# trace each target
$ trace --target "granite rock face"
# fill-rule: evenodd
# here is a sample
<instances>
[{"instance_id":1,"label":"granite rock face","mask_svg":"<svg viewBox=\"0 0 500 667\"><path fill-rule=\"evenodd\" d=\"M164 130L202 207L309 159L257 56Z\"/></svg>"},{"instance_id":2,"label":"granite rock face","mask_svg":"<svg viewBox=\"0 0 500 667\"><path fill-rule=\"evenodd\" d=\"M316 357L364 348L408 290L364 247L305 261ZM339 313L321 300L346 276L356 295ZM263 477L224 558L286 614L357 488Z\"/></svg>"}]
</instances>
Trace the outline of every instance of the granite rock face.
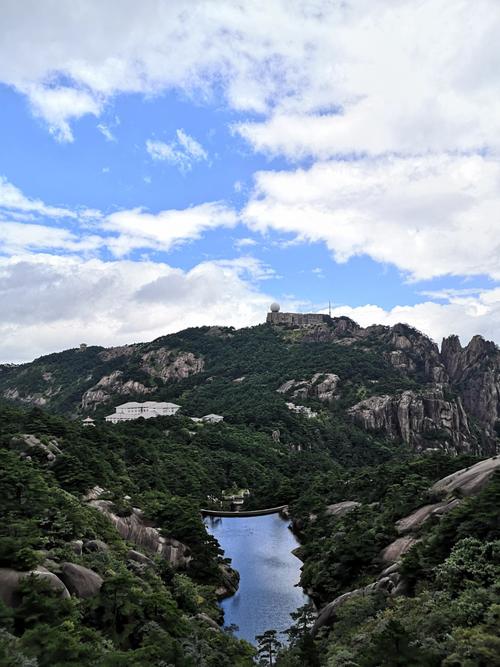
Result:
<instances>
[{"instance_id":1,"label":"granite rock face","mask_svg":"<svg viewBox=\"0 0 500 667\"><path fill-rule=\"evenodd\" d=\"M380 560L386 565L399 561L403 555L407 553L418 541L416 538L409 536L404 536L398 538L381 551L380 556Z\"/></svg>"},{"instance_id":2,"label":"granite rock face","mask_svg":"<svg viewBox=\"0 0 500 667\"><path fill-rule=\"evenodd\" d=\"M219 568L221 579L221 583L215 591L217 598L222 599L234 595L238 589L240 577L239 572L230 567L227 563L220 563Z\"/></svg>"},{"instance_id":3,"label":"granite rock face","mask_svg":"<svg viewBox=\"0 0 500 667\"><path fill-rule=\"evenodd\" d=\"M10 448L19 452L22 458L27 458L35 454L41 455L49 465L53 464L58 456L62 454L59 444L56 438L52 438L45 443L33 434L21 434L12 438L10 442Z\"/></svg>"},{"instance_id":4,"label":"granite rock face","mask_svg":"<svg viewBox=\"0 0 500 667\"><path fill-rule=\"evenodd\" d=\"M83 566L67 562L63 562L61 568L61 572L59 576L71 594L79 598L87 598L96 595L99 591L103 583L102 577L92 570Z\"/></svg>"},{"instance_id":5,"label":"granite rock face","mask_svg":"<svg viewBox=\"0 0 500 667\"><path fill-rule=\"evenodd\" d=\"M176 539L162 536L160 531L144 518L143 511L135 507L129 516L122 517L113 512L113 502L104 500L92 500L88 503L107 516L113 524L122 538L151 553L163 557L174 568L183 568L188 565L191 559L189 547Z\"/></svg>"},{"instance_id":6,"label":"granite rock face","mask_svg":"<svg viewBox=\"0 0 500 667\"><path fill-rule=\"evenodd\" d=\"M317 373L309 380L297 380L293 379L285 381L277 390L278 393L285 394L295 399L299 399L315 398L323 402L330 402L334 400L338 397L338 392L337 388L340 381L339 376L333 373Z\"/></svg>"},{"instance_id":7,"label":"granite rock face","mask_svg":"<svg viewBox=\"0 0 500 667\"><path fill-rule=\"evenodd\" d=\"M63 599L71 597L65 585L58 576L50 572L44 567L39 566L31 571L23 572L8 568L0 568L0 598L7 607L15 607L19 605L21 601L21 596L19 592L20 583L26 578L32 576L39 578L47 582L51 589L58 592Z\"/></svg>"},{"instance_id":8,"label":"granite rock face","mask_svg":"<svg viewBox=\"0 0 500 667\"><path fill-rule=\"evenodd\" d=\"M204 360L190 352L175 352L166 348L161 348L147 352L142 355L142 362L141 367L151 378L158 378L164 381L177 380L186 378L194 374L202 372L204 368Z\"/></svg>"},{"instance_id":9,"label":"granite rock face","mask_svg":"<svg viewBox=\"0 0 500 667\"><path fill-rule=\"evenodd\" d=\"M500 469L500 455L483 460L469 468L462 469L436 482L430 489L432 493L442 495L447 495L458 490L462 496L467 496L473 495L481 491L495 472Z\"/></svg>"},{"instance_id":10,"label":"granite rock face","mask_svg":"<svg viewBox=\"0 0 500 667\"><path fill-rule=\"evenodd\" d=\"M140 382L131 380L123 381L123 371L119 370L115 370L109 375L103 376L94 386L89 389L82 395L81 404L81 408L85 411L95 410L96 407L104 403L110 402L115 395L127 396L139 396L151 393L153 389L144 385Z\"/></svg>"},{"instance_id":11,"label":"granite rock face","mask_svg":"<svg viewBox=\"0 0 500 667\"><path fill-rule=\"evenodd\" d=\"M433 448L438 448L453 453L478 451L478 444L470 429L467 416L460 398L447 399L442 388L437 386L418 393L414 391L405 391L400 394L392 395L373 396L357 403L349 409L348 413L357 424L369 431L380 431L392 438L398 438L410 445L417 451Z\"/></svg>"},{"instance_id":12,"label":"granite rock face","mask_svg":"<svg viewBox=\"0 0 500 667\"><path fill-rule=\"evenodd\" d=\"M336 518L340 518L344 516L356 508L361 506L361 503L354 501L344 501L326 506L325 514Z\"/></svg>"},{"instance_id":13,"label":"granite rock face","mask_svg":"<svg viewBox=\"0 0 500 667\"><path fill-rule=\"evenodd\" d=\"M451 336L443 340L442 345L441 355L449 375L451 384L461 396L466 410L479 421L483 428L486 442L489 447L489 453L495 453L495 441L498 436L497 431L500 425L500 351L493 342L484 340L481 336L474 336L466 347L463 349L457 336Z\"/></svg>"},{"instance_id":14,"label":"granite rock face","mask_svg":"<svg viewBox=\"0 0 500 667\"><path fill-rule=\"evenodd\" d=\"M402 535L413 532L419 529L426 521L432 517L440 517L453 509L460 504L460 499L450 499L442 502L426 505L416 510L409 515L401 519L396 522L396 529L399 534Z\"/></svg>"}]
</instances>

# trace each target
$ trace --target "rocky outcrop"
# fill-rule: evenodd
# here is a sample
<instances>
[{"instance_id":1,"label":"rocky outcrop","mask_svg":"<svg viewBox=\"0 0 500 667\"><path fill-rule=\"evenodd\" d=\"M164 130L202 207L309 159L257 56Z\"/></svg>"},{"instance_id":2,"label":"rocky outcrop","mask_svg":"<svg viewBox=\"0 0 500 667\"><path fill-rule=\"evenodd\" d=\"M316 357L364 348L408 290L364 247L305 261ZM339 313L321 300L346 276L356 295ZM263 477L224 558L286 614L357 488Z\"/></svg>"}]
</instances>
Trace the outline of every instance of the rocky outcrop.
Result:
<instances>
[{"instance_id":1,"label":"rocky outcrop","mask_svg":"<svg viewBox=\"0 0 500 667\"><path fill-rule=\"evenodd\" d=\"M85 540L83 544L83 551L87 553L106 553L109 551L109 547L104 541L97 539L91 540Z\"/></svg>"},{"instance_id":2,"label":"rocky outcrop","mask_svg":"<svg viewBox=\"0 0 500 667\"><path fill-rule=\"evenodd\" d=\"M131 549L127 553L127 559L134 561L142 565L150 567L154 567L155 565L154 561L150 558L140 552Z\"/></svg>"},{"instance_id":3,"label":"rocky outcrop","mask_svg":"<svg viewBox=\"0 0 500 667\"><path fill-rule=\"evenodd\" d=\"M483 489L495 471L500 470L500 455L486 459L468 468L462 469L436 482L430 489L431 493L438 495L446 495L457 492L464 496L474 495Z\"/></svg>"},{"instance_id":4,"label":"rocky outcrop","mask_svg":"<svg viewBox=\"0 0 500 667\"><path fill-rule=\"evenodd\" d=\"M332 504L327 506L325 510L325 514L336 518L340 518L344 516L356 508L361 506L361 503L354 501L343 501L338 503Z\"/></svg>"},{"instance_id":5,"label":"rocky outcrop","mask_svg":"<svg viewBox=\"0 0 500 667\"><path fill-rule=\"evenodd\" d=\"M39 438L32 434L21 434L12 438L10 442L10 448L19 452L22 458L28 458L35 454L39 454L44 458L46 463L50 465L54 463L58 455L62 454L59 444L56 438L49 439L46 443L42 442Z\"/></svg>"},{"instance_id":6,"label":"rocky outcrop","mask_svg":"<svg viewBox=\"0 0 500 667\"><path fill-rule=\"evenodd\" d=\"M444 365L441 359L437 345L429 338L414 328L404 324L398 324L388 329L389 330L380 338L393 349L385 355L391 365L404 374L410 376L419 376L427 382L436 383L446 383L449 379Z\"/></svg>"},{"instance_id":7,"label":"rocky outcrop","mask_svg":"<svg viewBox=\"0 0 500 667\"><path fill-rule=\"evenodd\" d=\"M61 598L69 598L70 595L64 583L54 574L48 571L46 568L40 566L30 571L24 572L8 568L0 568L0 598L7 607L16 607L21 603L22 597L19 589L22 581L31 576L38 578L47 583L50 589L60 594Z\"/></svg>"},{"instance_id":8,"label":"rocky outcrop","mask_svg":"<svg viewBox=\"0 0 500 667\"><path fill-rule=\"evenodd\" d=\"M215 592L216 596L221 599L234 595L238 589L240 577L239 572L230 567L228 563L219 563L220 583Z\"/></svg>"},{"instance_id":9,"label":"rocky outcrop","mask_svg":"<svg viewBox=\"0 0 500 667\"><path fill-rule=\"evenodd\" d=\"M81 408L85 411L95 410L97 406L110 401L114 397L118 395L128 396L129 395L145 395L152 392L153 388L147 387L140 382L132 380L123 381L123 372L120 370L115 370L109 375L103 376L94 386L89 389L82 395L81 404Z\"/></svg>"},{"instance_id":10,"label":"rocky outcrop","mask_svg":"<svg viewBox=\"0 0 500 667\"><path fill-rule=\"evenodd\" d=\"M399 594L398 587L400 587L401 575L395 569L391 573L383 574L374 582L364 587L347 592L339 596L334 600L323 607L320 611L310 632L314 637L323 626L330 625L336 620L339 609L344 606L346 602L356 597L364 597L376 594L387 595L394 595Z\"/></svg>"},{"instance_id":11,"label":"rocky outcrop","mask_svg":"<svg viewBox=\"0 0 500 667\"><path fill-rule=\"evenodd\" d=\"M441 386L417 393L413 391L406 391L396 395L373 396L356 404L349 409L348 413L355 422L366 430L382 432L392 438L398 438L409 444L417 451L433 448L439 448L451 453L470 452L478 451L478 444L470 430L467 415L459 398L447 399Z\"/></svg>"},{"instance_id":12,"label":"rocky outcrop","mask_svg":"<svg viewBox=\"0 0 500 667\"><path fill-rule=\"evenodd\" d=\"M466 347L463 349L457 336L451 336L442 341L441 356L445 365L453 387L461 396L466 410L480 422L485 432L485 444L489 453L495 453L500 421L500 351L493 342L484 340L481 336L474 336Z\"/></svg>"},{"instance_id":13,"label":"rocky outcrop","mask_svg":"<svg viewBox=\"0 0 500 667\"><path fill-rule=\"evenodd\" d=\"M380 558L381 562L387 564L394 563L400 560L402 556L408 552L418 541L415 537L408 536L398 538L386 547L380 554Z\"/></svg>"},{"instance_id":14,"label":"rocky outcrop","mask_svg":"<svg viewBox=\"0 0 500 667\"><path fill-rule=\"evenodd\" d=\"M173 380L183 379L192 375L202 372L204 368L204 360L190 352L177 352L164 348L160 348L148 352L142 355L141 369L153 378L159 378L165 382Z\"/></svg>"},{"instance_id":15,"label":"rocky outcrop","mask_svg":"<svg viewBox=\"0 0 500 667\"><path fill-rule=\"evenodd\" d=\"M96 508L108 517L124 540L131 542L151 553L163 557L174 569L187 567L191 559L189 548L181 542L172 538L161 535L160 531L144 518L143 511L135 507L129 516L122 517L113 512L113 502L104 500L93 500L88 503Z\"/></svg>"},{"instance_id":16,"label":"rocky outcrop","mask_svg":"<svg viewBox=\"0 0 500 667\"><path fill-rule=\"evenodd\" d=\"M453 509L461 502L457 499L451 499L442 502L426 505L416 510L409 515L401 519L396 522L396 530L401 535L417 531L430 517L440 517Z\"/></svg>"},{"instance_id":17,"label":"rocky outcrop","mask_svg":"<svg viewBox=\"0 0 500 667\"><path fill-rule=\"evenodd\" d=\"M324 402L330 402L338 397L337 389L340 379L338 375L331 373L317 373L309 380L296 380L292 379L285 382L277 389L278 393L289 395L293 398L298 399L316 398Z\"/></svg>"},{"instance_id":18,"label":"rocky outcrop","mask_svg":"<svg viewBox=\"0 0 500 667\"><path fill-rule=\"evenodd\" d=\"M47 388L39 392L25 393L16 386L5 389L2 394L5 399L34 406L43 407L47 405L53 397L57 396L61 389L61 387L55 387L50 384Z\"/></svg>"},{"instance_id":19,"label":"rocky outcrop","mask_svg":"<svg viewBox=\"0 0 500 667\"><path fill-rule=\"evenodd\" d=\"M61 567L61 571L59 577L71 594L79 598L88 598L96 595L99 591L103 583L103 579L97 573L90 569L83 566L68 562L64 562Z\"/></svg>"}]
</instances>

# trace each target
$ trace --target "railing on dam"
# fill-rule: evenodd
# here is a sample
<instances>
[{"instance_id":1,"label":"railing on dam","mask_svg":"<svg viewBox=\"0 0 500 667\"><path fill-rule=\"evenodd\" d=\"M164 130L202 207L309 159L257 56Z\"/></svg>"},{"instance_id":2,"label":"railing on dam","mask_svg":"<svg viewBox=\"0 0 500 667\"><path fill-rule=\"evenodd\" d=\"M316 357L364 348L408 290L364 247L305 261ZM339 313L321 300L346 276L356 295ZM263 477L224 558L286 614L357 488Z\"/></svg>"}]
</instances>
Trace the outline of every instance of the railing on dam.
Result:
<instances>
[{"instance_id":1,"label":"railing on dam","mask_svg":"<svg viewBox=\"0 0 500 667\"><path fill-rule=\"evenodd\" d=\"M201 509L200 511L203 516L224 517L246 517L259 516L277 513L284 511L288 509L288 504L276 507L257 510L228 511Z\"/></svg>"}]
</instances>

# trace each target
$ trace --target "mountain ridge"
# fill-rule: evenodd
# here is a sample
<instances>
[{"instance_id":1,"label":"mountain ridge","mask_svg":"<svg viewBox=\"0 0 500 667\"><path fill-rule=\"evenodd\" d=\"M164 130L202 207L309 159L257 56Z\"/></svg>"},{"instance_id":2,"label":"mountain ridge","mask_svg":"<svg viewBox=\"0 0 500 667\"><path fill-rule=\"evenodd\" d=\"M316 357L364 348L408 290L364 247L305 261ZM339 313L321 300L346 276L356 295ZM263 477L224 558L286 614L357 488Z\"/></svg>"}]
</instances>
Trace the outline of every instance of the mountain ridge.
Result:
<instances>
[{"instance_id":1,"label":"mountain ridge","mask_svg":"<svg viewBox=\"0 0 500 667\"><path fill-rule=\"evenodd\" d=\"M214 412L224 414L229 421L238 421L241 415L230 395L240 397L244 403L251 391L261 391L280 411L291 397L278 389L286 381L307 382L316 374L338 375L336 395L322 401L315 393L302 396L300 402L323 415L335 412L368 432L381 433L393 440L401 440L419 451L434 447L457 453L465 452L491 456L497 451L500 428L500 351L494 343L475 335L464 348L455 335L443 339L441 350L429 337L406 324L362 327L346 316L317 326L303 327L265 324L250 328L212 327L191 328L147 342L108 348L93 346L50 354L18 366L3 366L0 372L0 393L3 399L20 404L33 405L75 418L91 415L99 418L125 400L173 400L182 405L186 414Z\"/></svg>"}]
</instances>

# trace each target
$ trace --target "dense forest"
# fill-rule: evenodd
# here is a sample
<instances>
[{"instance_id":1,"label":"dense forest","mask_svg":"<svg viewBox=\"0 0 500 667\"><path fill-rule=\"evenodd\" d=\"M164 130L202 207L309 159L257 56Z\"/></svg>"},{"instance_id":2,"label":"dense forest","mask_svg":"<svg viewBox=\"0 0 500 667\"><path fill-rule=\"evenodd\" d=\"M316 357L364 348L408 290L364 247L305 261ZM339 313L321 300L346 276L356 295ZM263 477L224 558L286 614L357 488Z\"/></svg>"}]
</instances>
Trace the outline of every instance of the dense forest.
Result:
<instances>
[{"instance_id":1,"label":"dense forest","mask_svg":"<svg viewBox=\"0 0 500 667\"><path fill-rule=\"evenodd\" d=\"M500 472L492 473L473 494L456 489L446 498L432 490L437 481L459 470L470 469L491 451L491 442L457 451L440 425L426 424L424 447L382 429L366 429L349 416L350 407L372 396L424 391L432 384L426 358L430 344L408 328L359 334L343 327L341 332L312 336L301 331L263 326L239 331L228 329L193 329L113 353L97 347L54 354L23 366L0 369L4 401L0 406L0 590L0 665L45 667L131 665L235 667L255 664L294 667L405 665L487 666L500 664L500 521ZM287 504L303 564L301 583L312 602L291 617L288 647L281 646L271 627L255 648L237 638L225 625L217 601L238 583L216 541L207 534L199 511L231 488L249 488L248 509ZM110 425L101 418L125 397L144 401L144 394L123 394L128 381L147 388L148 399L174 401L183 407L179 415ZM379 555L402 536L397 523L417 509L446 502L447 514L430 516L411 532L412 547L395 562L383 565ZM154 533L156 551L119 529L133 523ZM391 363L395 335L410 340L407 366ZM397 573L398 593L371 584L392 567ZM213 412L225 415L222 424L195 423L188 417ZM480 444L482 423L472 414L468 433ZM100 394L92 388L119 370L119 386L101 383L108 393ZM347 593L327 622L317 625L322 611ZM458 400L459 386L445 385L447 406ZM289 408L290 400L314 410L313 419ZM97 426L83 427L82 415L92 414ZM197 372L179 372L179 356ZM347 500L349 512L335 510ZM317 386L329 377L328 391Z\"/></svg>"}]
</instances>

